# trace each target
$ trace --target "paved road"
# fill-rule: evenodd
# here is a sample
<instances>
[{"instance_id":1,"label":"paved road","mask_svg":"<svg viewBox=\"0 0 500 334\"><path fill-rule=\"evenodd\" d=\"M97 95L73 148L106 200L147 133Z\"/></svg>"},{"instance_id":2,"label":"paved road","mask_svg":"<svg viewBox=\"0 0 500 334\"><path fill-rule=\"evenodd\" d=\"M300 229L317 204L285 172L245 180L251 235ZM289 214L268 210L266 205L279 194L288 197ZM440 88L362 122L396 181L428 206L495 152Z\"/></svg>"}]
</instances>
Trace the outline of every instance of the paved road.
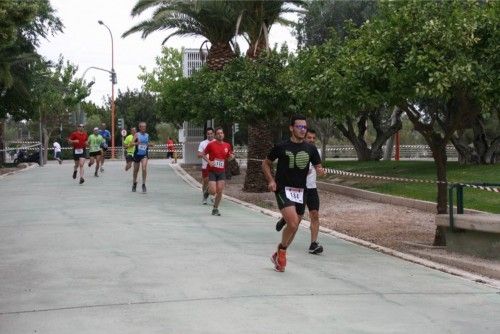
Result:
<instances>
[{"instance_id":1,"label":"paved road","mask_svg":"<svg viewBox=\"0 0 500 334\"><path fill-rule=\"evenodd\" d=\"M285 273L274 273L269 258L278 239L273 219L227 201L221 207L222 217L210 217L208 208L199 204L199 192L182 181L167 164L153 161L150 167L149 192L145 195L130 192L130 174L123 172L121 163L107 162L103 176L95 179L90 172L83 187L71 179L71 167L68 163L38 168L0 179L0 333L107 333L434 333L500 333L500 295L498 290L417 265L330 237L322 238L326 251L321 257L307 254L308 231L301 229L289 254L289 264Z\"/></svg>"}]
</instances>

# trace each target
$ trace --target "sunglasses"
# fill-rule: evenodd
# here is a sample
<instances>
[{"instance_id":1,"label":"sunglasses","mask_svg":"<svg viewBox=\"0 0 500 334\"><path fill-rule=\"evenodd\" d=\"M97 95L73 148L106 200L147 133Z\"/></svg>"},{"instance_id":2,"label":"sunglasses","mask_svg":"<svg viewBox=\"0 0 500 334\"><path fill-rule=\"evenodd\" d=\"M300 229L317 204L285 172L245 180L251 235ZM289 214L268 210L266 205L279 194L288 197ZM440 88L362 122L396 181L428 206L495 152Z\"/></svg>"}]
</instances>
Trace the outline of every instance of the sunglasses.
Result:
<instances>
[{"instance_id":1,"label":"sunglasses","mask_svg":"<svg viewBox=\"0 0 500 334\"><path fill-rule=\"evenodd\" d=\"M294 125L294 127L300 130L305 131L309 128L305 125Z\"/></svg>"}]
</instances>

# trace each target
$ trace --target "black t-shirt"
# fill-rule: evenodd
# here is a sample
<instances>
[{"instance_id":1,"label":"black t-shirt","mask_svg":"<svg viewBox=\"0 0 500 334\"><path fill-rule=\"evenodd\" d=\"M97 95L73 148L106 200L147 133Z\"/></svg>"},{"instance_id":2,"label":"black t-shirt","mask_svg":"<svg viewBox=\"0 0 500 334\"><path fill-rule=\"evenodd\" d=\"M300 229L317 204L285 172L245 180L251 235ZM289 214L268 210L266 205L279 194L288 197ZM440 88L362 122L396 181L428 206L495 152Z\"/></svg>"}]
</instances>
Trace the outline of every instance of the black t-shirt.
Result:
<instances>
[{"instance_id":1,"label":"black t-shirt","mask_svg":"<svg viewBox=\"0 0 500 334\"><path fill-rule=\"evenodd\" d=\"M315 146L305 142L299 143L294 143L290 139L273 147L267 158L272 161L278 159L276 174L277 191L283 190L285 186L300 188L306 188L306 181L310 163L315 166L321 163L321 160L317 149Z\"/></svg>"}]
</instances>

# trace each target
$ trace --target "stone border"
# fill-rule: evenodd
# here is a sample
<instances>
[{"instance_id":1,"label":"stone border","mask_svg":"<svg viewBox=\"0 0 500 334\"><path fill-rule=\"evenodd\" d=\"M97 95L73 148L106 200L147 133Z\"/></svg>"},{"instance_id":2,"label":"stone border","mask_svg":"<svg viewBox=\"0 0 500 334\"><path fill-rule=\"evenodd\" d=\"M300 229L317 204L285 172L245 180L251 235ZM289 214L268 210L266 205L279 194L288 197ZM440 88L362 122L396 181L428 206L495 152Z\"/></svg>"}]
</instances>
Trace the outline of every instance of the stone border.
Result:
<instances>
[{"instance_id":1,"label":"stone border","mask_svg":"<svg viewBox=\"0 0 500 334\"><path fill-rule=\"evenodd\" d=\"M26 167L22 169L17 170L0 175L0 180L8 176L17 174L25 171L30 170L38 166L38 164L37 163L33 163L33 164Z\"/></svg>"},{"instance_id":2,"label":"stone border","mask_svg":"<svg viewBox=\"0 0 500 334\"><path fill-rule=\"evenodd\" d=\"M463 278L464 279L478 283L481 283L500 290L500 280L494 279L480 275L471 273L454 267L438 263L412 255L404 253L385 247L357 238L349 236L327 228L320 227L320 232L326 235L363 246L407 261ZM255 205L224 194L224 198L241 205L250 209L275 218L281 218L280 214L271 210L259 207ZM184 170L179 164L173 165L169 165L183 180L194 188L201 189L201 184ZM304 220L300 224L302 228L309 229L309 222ZM389 202L391 205L396 203ZM381 194L373 193L379 195Z\"/></svg>"},{"instance_id":3,"label":"stone border","mask_svg":"<svg viewBox=\"0 0 500 334\"><path fill-rule=\"evenodd\" d=\"M407 207L432 213L436 213L436 203L432 202L426 201L379 193L331 183L321 181L317 181L318 189L329 191L351 197L361 198L375 202ZM481 211L470 209L464 209L464 213L473 214L486 213Z\"/></svg>"}]
</instances>

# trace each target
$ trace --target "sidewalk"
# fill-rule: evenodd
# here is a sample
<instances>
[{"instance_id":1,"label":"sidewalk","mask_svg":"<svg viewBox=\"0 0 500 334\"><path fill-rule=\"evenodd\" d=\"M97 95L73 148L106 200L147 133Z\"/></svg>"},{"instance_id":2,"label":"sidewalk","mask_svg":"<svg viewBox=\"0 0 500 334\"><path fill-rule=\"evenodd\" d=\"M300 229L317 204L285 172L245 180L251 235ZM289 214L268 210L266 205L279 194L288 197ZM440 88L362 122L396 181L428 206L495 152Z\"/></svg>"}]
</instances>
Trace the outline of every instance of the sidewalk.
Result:
<instances>
[{"instance_id":1,"label":"sidewalk","mask_svg":"<svg viewBox=\"0 0 500 334\"><path fill-rule=\"evenodd\" d=\"M153 160L149 163L148 194L130 193L131 173L122 171L123 162L106 162L104 173L97 179L86 167L86 182L81 186L71 178L72 168L68 160L62 166L52 164L0 179L0 333L316 333L500 333L500 290L397 259L332 237L321 237L326 252L321 256L308 255L309 232L301 229L289 251L287 272L275 273L269 259L280 237L274 230L274 219L228 201L222 201L221 217L211 217L209 207L201 206L201 193L182 181L165 162Z\"/></svg>"}]
</instances>

